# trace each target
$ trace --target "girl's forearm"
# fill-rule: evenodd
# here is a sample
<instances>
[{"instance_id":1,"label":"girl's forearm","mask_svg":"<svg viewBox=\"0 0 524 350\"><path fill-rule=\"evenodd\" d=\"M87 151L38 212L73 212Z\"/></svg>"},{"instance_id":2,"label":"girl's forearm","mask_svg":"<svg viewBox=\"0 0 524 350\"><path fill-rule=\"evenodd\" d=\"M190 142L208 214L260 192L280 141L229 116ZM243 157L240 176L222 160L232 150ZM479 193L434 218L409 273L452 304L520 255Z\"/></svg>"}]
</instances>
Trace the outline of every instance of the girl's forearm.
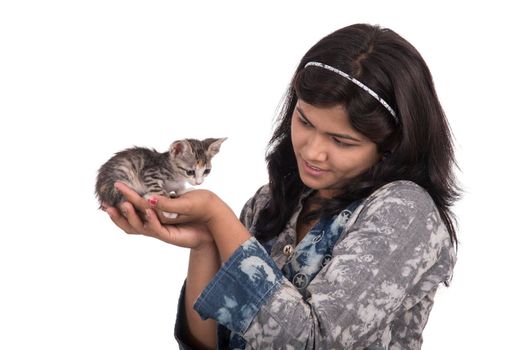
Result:
<instances>
[{"instance_id":1,"label":"girl's forearm","mask_svg":"<svg viewBox=\"0 0 524 350\"><path fill-rule=\"evenodd\" d=\"M251 237L251 235L244 225L240 221L235 214L220 198L215 196L213 200L216 202L212 205L215 211L208 223L207 226L212 235L220 256L222 263L226 262L240 245L242 244Z\"/></svg>"},{"instance_id":2,"label":"girl's forearm","mask_svg":"<svg viewBox=\"0 0 524 350\"><path fill-rule=\"evenodd\" d=\"M220 266L220 260L216 246L213 244L209 244L204 247L198 249L192 249L190 253L188 272L186 281L185 296L185 308L187 324L187 337L193 347L205 349L214 349L216 346L216 321L210 319L203 321L193 307L195 302L201 293L215 275Z\"/></svg>"}]
</instances>

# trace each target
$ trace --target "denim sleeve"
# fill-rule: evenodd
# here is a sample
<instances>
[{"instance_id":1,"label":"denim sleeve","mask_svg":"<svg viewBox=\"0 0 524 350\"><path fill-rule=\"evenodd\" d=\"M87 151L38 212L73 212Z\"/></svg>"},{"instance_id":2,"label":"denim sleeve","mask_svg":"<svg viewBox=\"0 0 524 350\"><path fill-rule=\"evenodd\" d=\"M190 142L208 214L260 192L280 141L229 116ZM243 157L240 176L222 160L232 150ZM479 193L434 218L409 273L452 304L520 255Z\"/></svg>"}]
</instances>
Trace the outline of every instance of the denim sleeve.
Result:
<instances>
[{"instance_id":1,"label":"denim sleeve","mask_svg":"<svg viewBox=\"0 0 524 350\"><path fill-rule=\"evenodd\" d=\"M212 318L232 331L243 334L259 311L261 307L274 292L283 282L284 276L259 242L253 236L240 246L222 267L200 296L193 307L200 315L204 319Z\"/></svg>"}]
</instances>

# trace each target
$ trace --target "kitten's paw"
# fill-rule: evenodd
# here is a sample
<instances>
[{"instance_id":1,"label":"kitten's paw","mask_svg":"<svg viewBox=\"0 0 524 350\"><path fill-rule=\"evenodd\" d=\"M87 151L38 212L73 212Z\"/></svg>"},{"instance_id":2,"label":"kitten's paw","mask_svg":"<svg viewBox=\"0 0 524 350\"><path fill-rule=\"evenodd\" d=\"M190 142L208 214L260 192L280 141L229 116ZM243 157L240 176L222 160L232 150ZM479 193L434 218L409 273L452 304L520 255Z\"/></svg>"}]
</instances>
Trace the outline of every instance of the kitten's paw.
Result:
<instances>
[{"instance_id":1,"label":"kitten's paw","mask_svg":"<svg viewBox=\"0 0 524 350\"><path fill-rule=\"evenodd\" d=\"M167 218L170 219L175 219L179 216L178 215L177 213L174 213L162 211L162 215Z\"/></svg>"},{"instance_id":2,"label":"kitten's paw","mask_svg":"<svg viewBox=\"0 0 524 350\"><path fill-rule=\"evenodd\" d=\"M170 198L174 198L178 197L177 193L174 191L170 191L168 194Z\"/></svg>"}]
</instances>

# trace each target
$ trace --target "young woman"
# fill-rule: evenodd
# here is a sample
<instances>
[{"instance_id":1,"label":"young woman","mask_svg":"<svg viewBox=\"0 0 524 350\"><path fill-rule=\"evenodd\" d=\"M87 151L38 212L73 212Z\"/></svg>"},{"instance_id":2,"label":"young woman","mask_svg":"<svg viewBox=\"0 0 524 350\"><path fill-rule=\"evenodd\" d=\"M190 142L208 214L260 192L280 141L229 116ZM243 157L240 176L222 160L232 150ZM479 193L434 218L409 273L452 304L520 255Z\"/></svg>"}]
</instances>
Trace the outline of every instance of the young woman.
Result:
<instances>
[{"instance_id":1,"label":"young woman","mask_svg":"<svg viewBox=\"0 0 524 350\"><path fill-rule=\"evenodd\" d=\"M212 192L204 190L191 191L176 199L156 197L146 201L124 185L115 184L128 200L119 208L106 208L114 223L128 233L148 235L191 250L187 278L180 299L175 335L182 348L259 349L277 348L302 349L420 349L423 333L438 285L449 282L456 257L456 236L451 206L460 194L453 175L454 156L449 127L436 95L429 70L417 50L393 31L359 23L339 30L323 38L306 53L294 74L282 112L269 146L267 158L270 182L259 189L244 207L239 220L228 206ZM173 222L161 217L160 211L180 213ZM135 210L146 212L146 222L141 221Z\"/></svg>"}]
</instances>

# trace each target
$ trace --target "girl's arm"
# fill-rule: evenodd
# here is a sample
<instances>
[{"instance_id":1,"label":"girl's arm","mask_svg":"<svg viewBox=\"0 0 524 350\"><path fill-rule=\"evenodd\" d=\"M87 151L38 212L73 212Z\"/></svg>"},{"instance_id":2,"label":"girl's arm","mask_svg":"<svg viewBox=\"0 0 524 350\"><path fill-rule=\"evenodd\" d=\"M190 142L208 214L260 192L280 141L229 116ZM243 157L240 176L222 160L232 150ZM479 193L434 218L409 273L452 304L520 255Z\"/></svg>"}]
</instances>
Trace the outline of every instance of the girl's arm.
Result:
<instances>
[{"instance_id":1,"label":"girl's arm","mask_svg":"<svg viewBox=\"0 0 524 350\"><path fill-rule=\"evenodd\" d=\"M184 341L193 348L204 349L214 349L216 346L216 334L217 328L216 321L210 319L203 321L198 314L193 308L193 306L199 296L215 275L220 266L220 262L218 252L214 244L200 249L191 249L188 270L186 281L184 300L184 309L186 322L186 326L182 333L185 337Z\"/></svg>"}]
</instances>

